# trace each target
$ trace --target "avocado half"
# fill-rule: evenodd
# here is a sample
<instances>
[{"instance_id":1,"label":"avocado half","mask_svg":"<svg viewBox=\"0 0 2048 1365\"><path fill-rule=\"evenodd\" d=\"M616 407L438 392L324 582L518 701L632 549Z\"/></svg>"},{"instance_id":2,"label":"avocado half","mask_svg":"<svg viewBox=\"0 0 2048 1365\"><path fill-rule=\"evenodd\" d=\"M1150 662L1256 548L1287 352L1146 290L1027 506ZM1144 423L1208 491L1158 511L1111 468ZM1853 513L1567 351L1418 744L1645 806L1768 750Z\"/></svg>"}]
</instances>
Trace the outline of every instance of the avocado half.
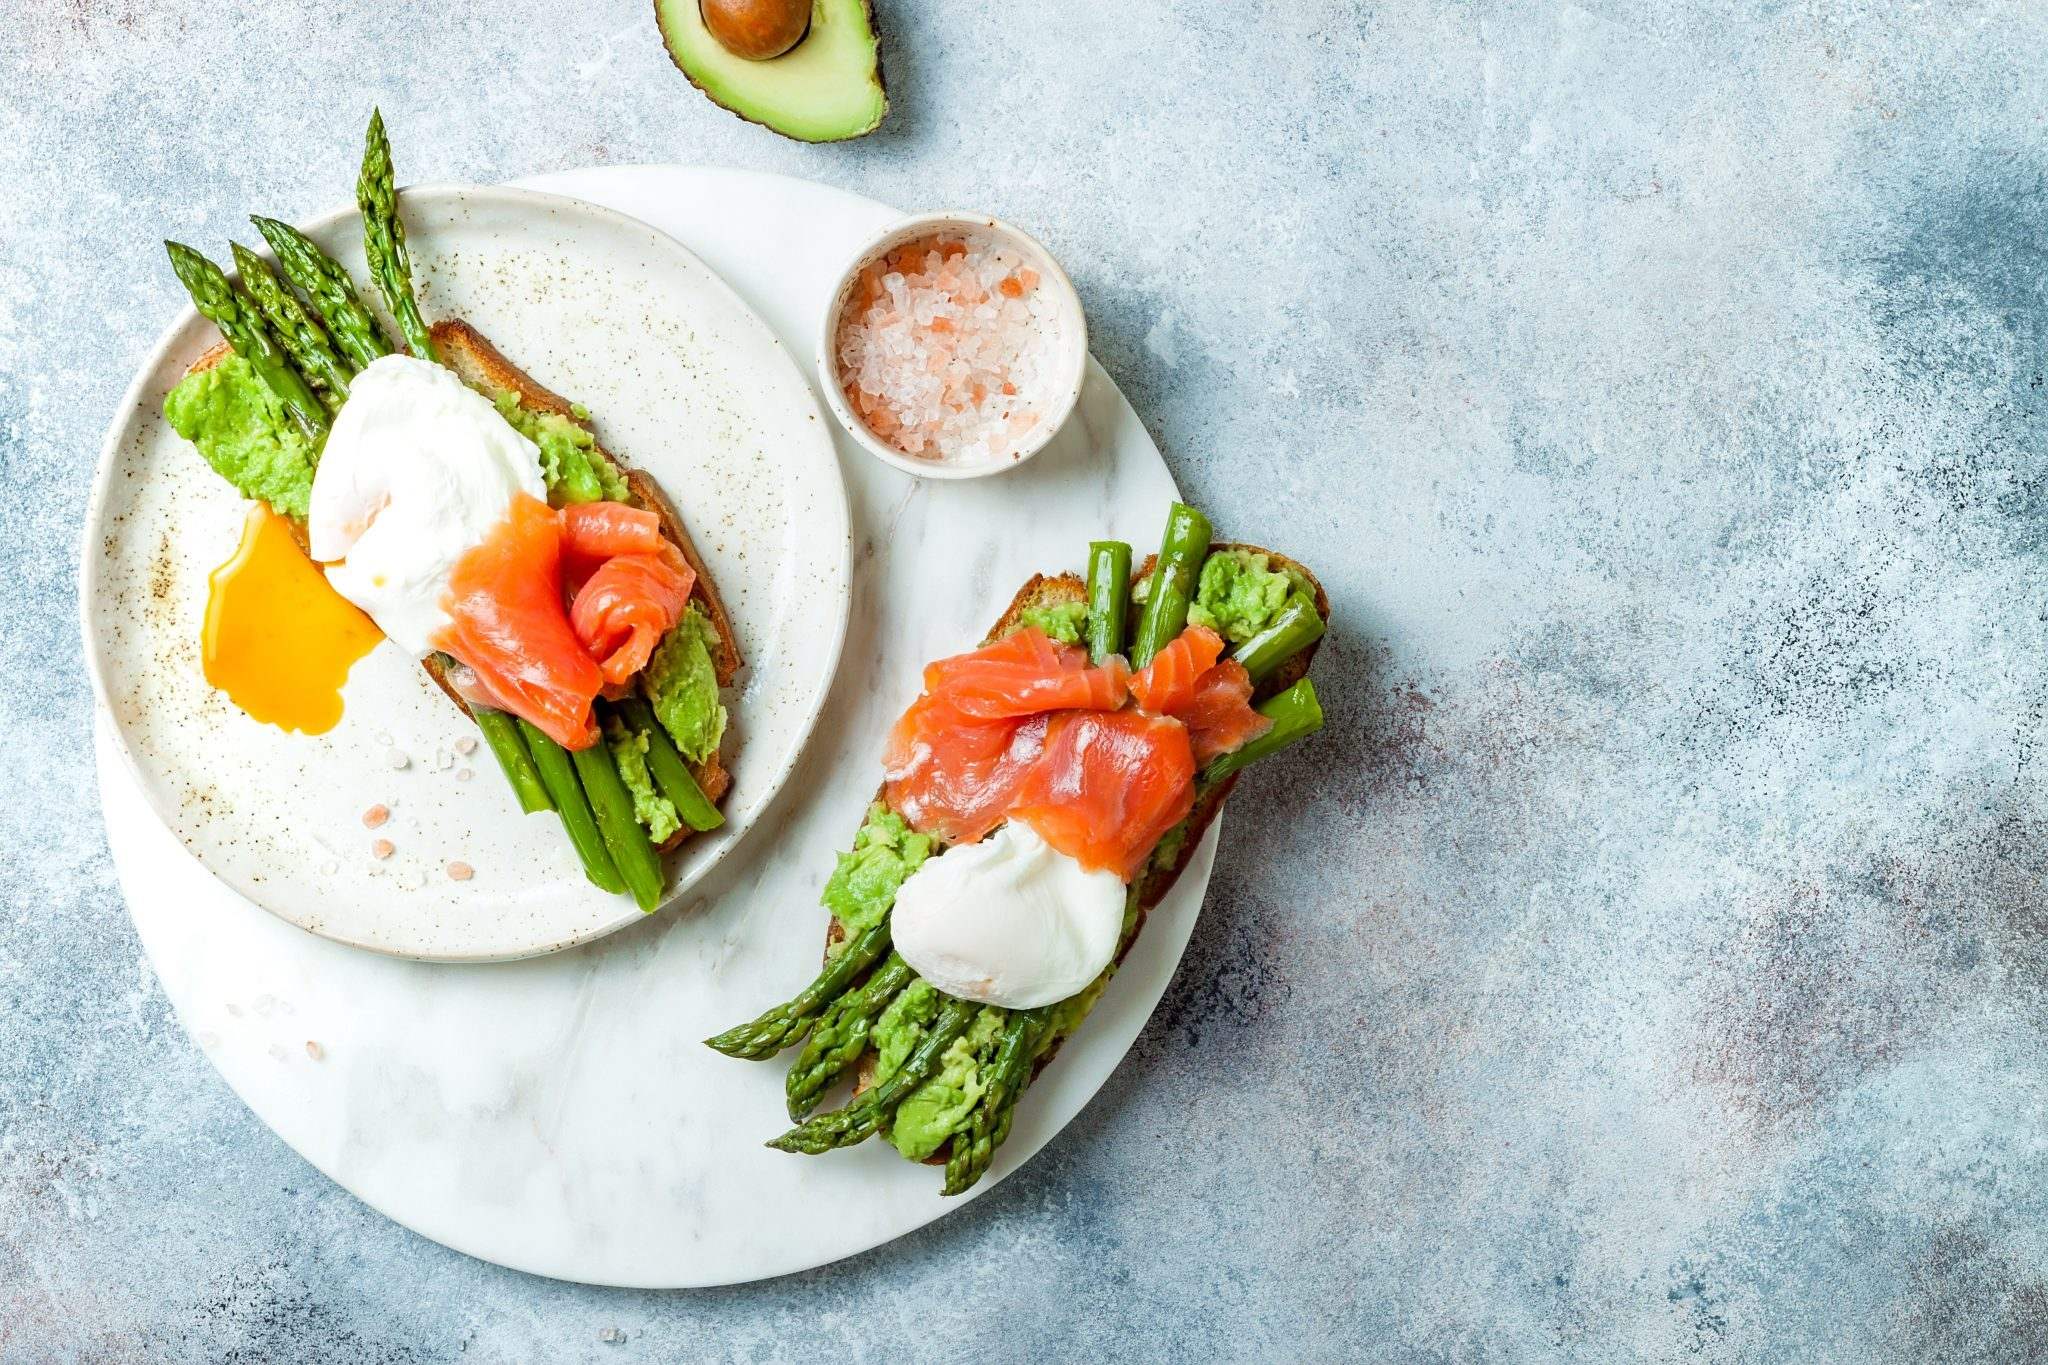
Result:
<instances>
[{"instance_id":1,"label":"avocado half","mask_svg":"<svg viewBox=\"0 0 2048 1365\"><path fill-rule=\"evenodd\" d=\"M856 138L876 129L888 108L880 65L880 43L868 0L814 0L807 34L783 55L765 60L748 60L732 54L706 29L697 0L655 0L656 18L669 54L687 78L715 103L741 117L803 142L824 142Z\"/></svg>"}]
</instances>

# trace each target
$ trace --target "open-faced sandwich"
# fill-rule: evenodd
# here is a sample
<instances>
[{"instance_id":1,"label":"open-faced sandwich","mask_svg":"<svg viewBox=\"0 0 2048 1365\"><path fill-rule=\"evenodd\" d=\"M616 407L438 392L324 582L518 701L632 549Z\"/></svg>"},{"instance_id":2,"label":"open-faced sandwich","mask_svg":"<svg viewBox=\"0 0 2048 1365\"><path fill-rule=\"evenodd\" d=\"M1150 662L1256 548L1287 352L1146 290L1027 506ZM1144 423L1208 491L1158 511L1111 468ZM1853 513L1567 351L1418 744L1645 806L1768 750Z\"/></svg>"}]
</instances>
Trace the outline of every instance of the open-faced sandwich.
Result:
<instances>
[{"instance_id":1,"label":"open-faced sandwich","mask_svg":"<svg viewBox=\"0 0 2048 1365\"><path fill-rule=\"evenodd\" d=\"M830 917L823 973L787 1003L708 1041L722 1053L760 1060L802 1041L785 1087L793 1128L770 1146L815 1155L882 1133L908 1159L945 1165L947 1195L973 1187L1007 1136L1018 1095L1089 1012L1151 910L1165 897L1244 768L1319 729L1323 718L1307 670L1329 615L1328 597L1305 567L1265 549L1212 541L1210 524L1195 508L1173 505L1161 551L1132 574L1128 544L1092 544L1086 576L1036 577L1022 588L981 648L928 665L922 693L896 723L884 751L884 785L822 892ZM809 1118L826 1093L849 1077L856 1085L847 1105Z\"/></svg>"},{"instance_id":2,"label":"open-faced sandwich","mask_svg":"<svg viewBox=\"0 0 2048 1365\"><path fill-rule=\"evenodd\" d=\"M531 379L461 320L428 325L417 307L382 117L372 115L358 188L367 260L403 346L363 302L345 269L291 225L255 217L276 263L234 244L235 279L188 246L166 243L178 277L223 338L166 397L166 418L242 494L268 506L337 592L411 655L476 723L526 812L556 811L590 881L653 910L665 888L659 853L723 822L718 807L731 782L719 752L727 718L720 694L742 663L732 629L709 576L674 510L652 483L597 443L586 412Z\"/></svg>"}]
</instances>

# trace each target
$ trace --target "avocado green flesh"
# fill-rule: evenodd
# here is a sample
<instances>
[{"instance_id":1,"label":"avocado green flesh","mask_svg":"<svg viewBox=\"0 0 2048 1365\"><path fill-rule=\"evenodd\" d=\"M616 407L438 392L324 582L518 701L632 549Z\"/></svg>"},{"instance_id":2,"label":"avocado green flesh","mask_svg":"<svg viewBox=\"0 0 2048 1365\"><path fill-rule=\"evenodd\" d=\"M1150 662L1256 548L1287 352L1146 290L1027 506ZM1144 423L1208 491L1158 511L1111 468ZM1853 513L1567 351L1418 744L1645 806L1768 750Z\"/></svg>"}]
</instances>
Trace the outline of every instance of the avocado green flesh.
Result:
<instances>
[{"instance_id":1,"label":"avocado green flesh","mask_svg":"<svg viewBox=\"0 0 2048 1365\"><path fill-rule=\"evenodd\" d=\"M1209 554L1200 571L1197 591L1186 616L1190 624L1211 628L1234 644L1243 644L1264 629L1282 609L1296 583L1286 572L1272 569L1267 555L1241 550L1224 550Z\"/></svg>"},{"instance_id":2,"label":"avocado green flesh","mask_svg":"<svg viewBox=\"0 0 2048 1365\"><path fill-rule=\"evenodd\" d=\"M671 57L692 83L723 108L799 141L836 141L865 135L879 125L888 107L879 67L879 40L870 19L868 0L814 0L809 31L787 54L761 62L738 57L723 46L704 25L698 0L656 0L657 21Z\"/></svg>"},{"instance_id":3,"label":"avocado green flesh","mask_svg":"<svg viewBox=\"0 0 2048 1365\"><path fill-rule=\"evenodd\" d=\"M621 778L633 800L635 818L647 831L652 842L659 845L676 833L682 824L673 804L658 792L646 759L650 741L646 735L630 729L613 717L606 724L605 739Z\"/></svg>"},{"instance_id":4,"label":"avocado green flesh","mask_svg":"<svg viewBox=\"0 0 2048 1365\"><path fill-rule=\"evenodd\" d=\"M1020 615L1020 627L1035 627L1054 640L1066 644L1079 644L1086 621L1087 607L1086 602L1074 601L1025 608Z\"/></svg>"},{"instance_id":5,"label":"avocado green flesh","mask_svg":"<svg viewBox=\"0 0 2048 1365\"><path fill-rule=\"evenodd\" d=\"M877 1084L887 1080L900 1067L939 1012L942 998L936 988L920 978L915 978L888 1005L872 1027L870 1041L877 1054L872 1080Z\"/></svg>"},{"instance_id":6,"label":"avocado green flesh","mask_svg":"<svg viewBox=\"0 0 2048 1365\"><path fill-rule=\"evenodd\" d=\"M680 754L690 762L702 764L716 753L727 722L727 713L720 700L712 651L717 638L714 626L694 602L656 648L641 678L643 693Z\"/></svg>"},{"instance_id":7,"label":"avocado green flesh","mask_svg":"<svg viewBox=\"0 0 2048 1365\"><path fill-rule=\"evenodd\" d=\"M993 1060L1008 1012L998 1008L984 1007L964 1034L949 1046L934 1074L904 1098L891 1116L889 1140L905 1158L919 1162L933 1155L972 1115L976 1105L986 1091L985 1065Z\"/></svg>"},{"instance_id":8,"label":"avocado green flesh","mask_svg":"<svg viewBox=\"0 0 2048 1365\"><path fill-rule=\"evenodd\" d=\"M535 444L540 453L543 478L555 506L566 506L605 500L630 503L633 497L620 472L597 446L592 433L568 417L523 407L514 393L503 391L487 394L508 423Z\"/></svg>"},{"instance_id":9,"label":"avocado green flesh","mask_svg":"<svg viewBox=\"0 0 2048 1365\"><path fill-rule=\"evenodd\" d=\"M299 519L306 517L318 451L290 419L284 404L240 356L230 354L213 366L187 375L164 399L165 418L180 435L195 445L211 467L246 497L264 502L280 513Z\"/></svg>"},{"instance_id":10,"label":"avocado green flesh","mask_svg":"<svg viewBox=\"0 0 2048 1365\"><path fill-rule=\"evenodd\" d=\"M931 856L931 837L911 831L903 819L878 802L873 804L850 852L841 853L820 899L846 929L850 939L879 923L891 908L899 887Z\"/></svg>"}]
</instances>

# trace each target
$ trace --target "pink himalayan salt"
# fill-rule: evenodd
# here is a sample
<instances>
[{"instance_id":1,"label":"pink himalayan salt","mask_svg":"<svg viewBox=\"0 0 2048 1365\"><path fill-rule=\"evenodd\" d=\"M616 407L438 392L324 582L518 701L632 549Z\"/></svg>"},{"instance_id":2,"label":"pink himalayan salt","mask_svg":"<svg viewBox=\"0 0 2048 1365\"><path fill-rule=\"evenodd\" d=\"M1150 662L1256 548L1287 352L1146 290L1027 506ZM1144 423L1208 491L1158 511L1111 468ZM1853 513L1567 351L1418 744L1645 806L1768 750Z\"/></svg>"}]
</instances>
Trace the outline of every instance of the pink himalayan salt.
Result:
<instances>
[{"instance_id":1,"label":"pink himalayan salt","mask_svg":"<svg viewBox=\"0 0 2048 1365\"><path fill-rule=\"evenodd\" d=\"M846 401L876 436L907 455L975 464L1018 456L1052 399L1053 301L1037 288L1041 277L1014 252L970 237L932 235L895 248L864 268L853 280L834 340Z\"/></svg>"}]
</instances>

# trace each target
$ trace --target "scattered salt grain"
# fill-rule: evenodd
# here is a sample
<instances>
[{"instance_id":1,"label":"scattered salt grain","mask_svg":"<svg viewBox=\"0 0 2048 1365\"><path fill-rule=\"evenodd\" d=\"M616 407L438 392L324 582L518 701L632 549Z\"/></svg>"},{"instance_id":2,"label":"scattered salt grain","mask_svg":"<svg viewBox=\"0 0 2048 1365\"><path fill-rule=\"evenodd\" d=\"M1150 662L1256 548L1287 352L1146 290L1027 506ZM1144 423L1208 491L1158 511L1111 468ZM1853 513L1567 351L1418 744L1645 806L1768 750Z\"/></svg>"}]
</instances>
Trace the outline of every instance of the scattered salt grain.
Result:
<instances>
[{"instance_id":1,"label":"scattered salt grain","mask_svg":"<svg viewBox=\"0 0 2048 1365\"><path fill-rule=\"evenodd\" d=\"M375 738L377 745L388 748L392 746L394 742L393 737L387 732L380 732Z\"/></svg>"},{"instance_id":2,"label":"scattered salt grain","mask_svg":"<svg viewBox=\"0 0 2048 1365\"><path fill-rule=\"evenodd\" d=\"M835 346L842 386L850 407L875 435L906 455L974 464L1018 456L1052 404L1054 379L1053 301L1039 288L1040 276L1013 250L970 235L933 235L898 246L862 269L853 281L838 323Z\"/></svg>"},{"instance_id":3,"label":"scattered salt grain","mask_svg":"<svg viewBox=\"0 0 2048 1365\"><path fill-rule=\"evenodd\" d=\"M389 859L395 850L395 846L390 839L380 838L372 842L370 850L373 857L380 860Z\"/></svg>"},{"instance_id":4,"label":"scattered salt grain","mask_svg":"<svg viewBox=\"0 0 2048 1365\"><path fill-rule=\"evenodd\" d=\"M447 863L445 868L446 874L451 880L460 881L468 881L474 876L474 869L467 863L459 860Z\"/></svg>"},{"instance_id":5,"label":"scattered salt grain","mask_svg":"<svg viewBox=\"0 0 2048 1365\"><path fill-rule=\"evenodd\" d=\"M390 810L386 805L379 803L371 806L364 811L361 818L364 827L370 829L379 828L387 822L390 816Z\"/></svg>"},{"instance_id":6,"label":"scattered salt grain","mask_svg":"<svg viewBox=\"0 0 2048 1365\"><path fill-rule=\"evenodd\" d=\"M316 1062L324 1059L324 1049L317 1041L307 1040L304 1045L307 1056Z\"/></svg>"},{"instance_id":7,"label":"scattered salt grain","mask_svg":"<svg viewBox=\"0 0 2048 1365\"><path fill-rule=\"evenodd\" d=\"M434 751L433 760L433 767L438 771L447 769L453 765L453 756L449 750L437 745Z\"/></svg>"},{"instance_id":8,"label":"scattered salt grain","mask_svg":"<svg viewBox=\"0 0 2048 1365\"><path fill-rule=\"evenodd\" d=\"M455 741L454 748L457 754L466 756L474 752L477 746L477 740L471 736L463 736Z\"/></svg>"},{"instance_id":9,"label":"scattered salt grain","mask_svg":"<svg viewBox=\"0 0 2048 1365\"><path fill-rule=\"evenodd\" d=\"M388 750L386 756L387 763L393 770L403 770L409 766L410 758L404 751L394 747Z\"/></svg>"},{"instance_id":10,"label":"scattered salt grain","mask_svg":"<svg viewBox=\"0 0 2048 1365\"><path fill-rule=\"evenodd\" d=\"M467 767L463 767L456 770L454 774L454 779L459 782L466 782L472 779L473 773L471 769Z\"/></svg>"}]
</instances>

